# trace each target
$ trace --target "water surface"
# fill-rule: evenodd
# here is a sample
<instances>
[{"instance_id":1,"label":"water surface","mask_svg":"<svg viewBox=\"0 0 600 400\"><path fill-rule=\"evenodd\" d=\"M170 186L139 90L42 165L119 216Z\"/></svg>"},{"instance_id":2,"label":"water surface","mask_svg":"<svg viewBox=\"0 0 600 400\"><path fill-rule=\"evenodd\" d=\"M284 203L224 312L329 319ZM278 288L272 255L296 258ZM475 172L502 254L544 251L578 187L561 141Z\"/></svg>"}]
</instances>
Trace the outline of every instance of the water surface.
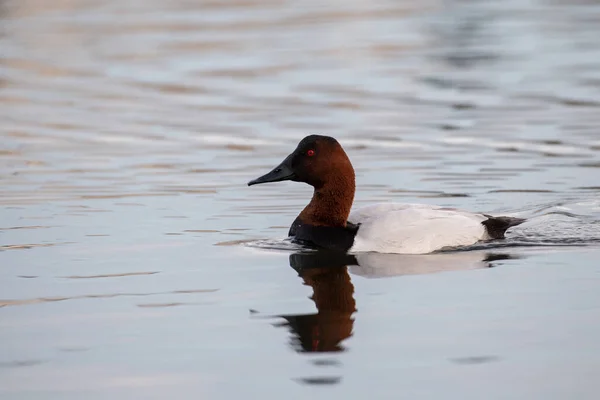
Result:
<instances>
[{"instance_id":1,"label":"water surface","mask_svg":"<svg viewBox=\"0 0 600 400\"><path fill-rule=\"evenodd\" d=\"M255 398L364 397L391 398L595 399L599 390L600 236L600 7L594 1L342 1L292 3L283 1L75 1L0 0L0 185L0 393L3 399ZM378 201L419 202L529 218L529 222L512 230L504 243L476 246L466 251L423 256L364 255L351 259L306 253L284 241L290 223L311 196L309 187L289 182L248 188L244 184L278 164L304 135L313 133L335 136L346 149L357 171L357 206Z\"/></svg>"}]
</instances>

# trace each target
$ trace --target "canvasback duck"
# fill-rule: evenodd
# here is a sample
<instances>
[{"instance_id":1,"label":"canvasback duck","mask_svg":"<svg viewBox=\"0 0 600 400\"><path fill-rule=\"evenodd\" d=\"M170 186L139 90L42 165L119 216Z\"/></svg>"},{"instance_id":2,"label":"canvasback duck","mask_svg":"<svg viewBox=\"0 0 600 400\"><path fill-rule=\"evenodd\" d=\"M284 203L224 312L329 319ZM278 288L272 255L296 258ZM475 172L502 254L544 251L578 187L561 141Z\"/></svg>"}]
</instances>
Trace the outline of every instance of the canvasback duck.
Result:
<instances>
[{"instance_id":1,"label":"canvasback duck","mask_svg":"<svg viewBox=\"0 0 600 400\"><path fill-rule=\"evenodd\" d=\"M494 239L503 239L508 228L524 223L524 219L508 217L499 217L424 204L378 203L351 211L355 193L355 175L353 167L342 146L332 137L311 135L304 138L293 152L278 166L268 173L248 183L249 186L266 183L290 180L309 184L315 189L312 199L291 225L289 235L293 241L312 247L355 253L371 252L409 254L424 254L447 248L454 248Z\"/></svg>"}]
</instances>

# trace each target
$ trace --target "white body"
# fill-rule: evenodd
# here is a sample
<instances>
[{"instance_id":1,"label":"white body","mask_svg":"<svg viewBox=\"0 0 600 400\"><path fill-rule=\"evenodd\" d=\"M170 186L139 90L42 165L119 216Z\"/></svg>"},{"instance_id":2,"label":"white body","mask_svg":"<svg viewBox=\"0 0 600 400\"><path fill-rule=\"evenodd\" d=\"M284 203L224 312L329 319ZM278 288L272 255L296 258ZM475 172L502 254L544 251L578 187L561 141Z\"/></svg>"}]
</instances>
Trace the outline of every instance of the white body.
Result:
<instances>
[{"instance_id":1,"label":"white body","mask_svg":"<svg viewBox=\"0 0 600 400\"><path fill-rule=\"evenodd\" d=\"M474 244L479 241L491 239L482 223L488 218L482 214L477 214L459 210L421 204L385 203L379 203L357 209L351 212L348 221L355 224L361 224L352 247L348 252L353 253L370 252L408 254L425 254L449 247L466 246Z\"/></svg>"}]
</instances>

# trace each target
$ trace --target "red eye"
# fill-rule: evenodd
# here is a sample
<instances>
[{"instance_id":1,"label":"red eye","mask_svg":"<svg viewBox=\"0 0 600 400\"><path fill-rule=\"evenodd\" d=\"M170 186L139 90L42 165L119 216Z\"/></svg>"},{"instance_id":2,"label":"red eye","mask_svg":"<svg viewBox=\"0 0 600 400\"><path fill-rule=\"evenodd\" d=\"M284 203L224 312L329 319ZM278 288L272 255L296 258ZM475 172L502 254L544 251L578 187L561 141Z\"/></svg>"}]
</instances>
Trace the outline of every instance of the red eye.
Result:
<instances>
[{"instance_id":1,"label":"red eye","mask_svg":"<svg viewBox=\"0 0 600 400\"><path fill-rule=\"evenodd\" d=\"M307 151L307 155L310 157L314 156L315 155L315 151L311 149Z\"/></svg>"}]
</instances>

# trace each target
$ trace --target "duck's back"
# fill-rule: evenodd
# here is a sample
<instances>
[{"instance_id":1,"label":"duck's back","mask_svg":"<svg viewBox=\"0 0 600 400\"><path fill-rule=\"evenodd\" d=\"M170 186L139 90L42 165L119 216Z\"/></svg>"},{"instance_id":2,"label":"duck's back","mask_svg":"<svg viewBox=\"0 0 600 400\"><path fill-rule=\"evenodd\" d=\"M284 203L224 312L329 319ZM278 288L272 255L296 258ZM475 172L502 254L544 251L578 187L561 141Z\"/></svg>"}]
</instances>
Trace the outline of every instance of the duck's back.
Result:
<instances>
[{"instance_id":1,"label":"duck's back","mask_svg":"<svg viewBox=\"0 0 600 400\"><path fill-rule=\"evenodd\" d=\"M425 254L448 247L467 246L482 240L490 239L485 226L481 223L487 220L488 216L463 211L435 206L419 204L389 203L381 203L360 208L352 212L348 221L360 225L350 252L370 252L416 254Z\"/></svg>"}]
</instances>

